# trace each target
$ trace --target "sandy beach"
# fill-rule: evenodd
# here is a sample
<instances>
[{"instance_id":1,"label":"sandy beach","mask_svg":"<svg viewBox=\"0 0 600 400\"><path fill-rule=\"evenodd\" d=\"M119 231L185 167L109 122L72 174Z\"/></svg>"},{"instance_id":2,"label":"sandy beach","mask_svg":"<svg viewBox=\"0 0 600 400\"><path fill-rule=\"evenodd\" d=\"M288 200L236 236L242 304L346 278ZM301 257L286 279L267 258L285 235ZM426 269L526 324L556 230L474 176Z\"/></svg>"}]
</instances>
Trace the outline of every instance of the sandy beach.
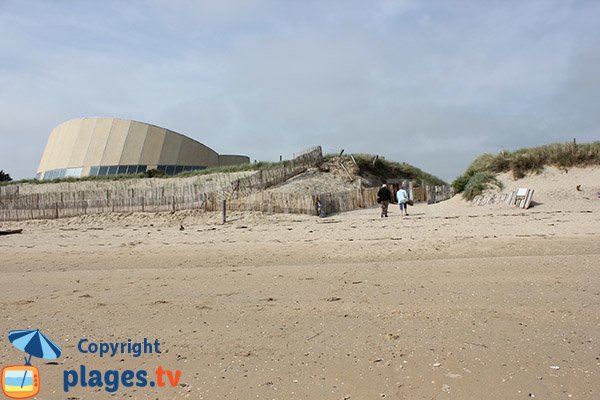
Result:
<instances>
[{"instance_id":1,"label":"sandy beach","mask_svg":"<svg viewBox=\"0 0 600 400\"><path fill-rule=\"evenodd\" d=\"M193 212L94 215L69 219L4 223L2 229L23 228L23 234L0 237L0 297L2 317L0 355L3 365L19 364L23 357L6 339L7 330L40 328L62 348L63 354L55 363L33 359L43 377L39 399L100 399L104 398L279 399L594 399L600 397L600 168L564 170L551 169L517 182L504 175L506 190L521 186L535 188L535 207L525 210L502 205L474 206L457 197L435 205L415 204L407 218L401 218L397 206L391 204L389 218L380 218L378 209L365 209L321 218L304 215L231 213L223 226L218 213ZM102 387L72 387L67 394L63 389L64 371L80 369L80 365L99 370L155 370L157 366L182 371L176 387L121 387L112 395ZM160 340L162 354L100 356L77 351L81 338L94 342Z\"/></svg>"}]
</instances>

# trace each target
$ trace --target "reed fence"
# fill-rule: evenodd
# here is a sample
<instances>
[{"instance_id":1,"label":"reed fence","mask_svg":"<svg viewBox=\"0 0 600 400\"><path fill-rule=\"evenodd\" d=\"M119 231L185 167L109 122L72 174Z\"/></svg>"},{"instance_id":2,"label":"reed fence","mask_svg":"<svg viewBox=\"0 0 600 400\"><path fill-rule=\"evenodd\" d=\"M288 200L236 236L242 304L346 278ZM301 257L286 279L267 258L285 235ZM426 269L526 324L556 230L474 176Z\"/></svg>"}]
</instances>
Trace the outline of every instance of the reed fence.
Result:
<instances>
[{"instance_id":1,"label":"reed fence","mask_svg":"<svg viewBox=\"0 0 600 400\"><path fill-rule=\"evenodd\" d=\"M346 193L339 194L339 199L332 194L306 195L300 196L296 194L270 192L265 190L304 172L309 168L319 166L323 160L321 147L314 147L298 155L292 160L284 161L281 166L272 169L260 170L253 174L235 179L219 178L217 186L214 181L209 185L204 181L191 179L175 180L163 179L158 182L163 186L151 187L127 187L123 181L113 185L109 182L86 182L85 187L97 190L72 190L78 187L78 183L65 183L38 185L39 192L23 193L19 185L0 186L0 221L16 221L34 219L50 219L111 212L154 212L199 209L209 211L215 211L221 208L222 200L227 200L227 207L231 210L253 210L269 212L286 212L311 213L315 209L313 196L319 196L325 198L332 212L352 209L352 204L361 204L365 202L362 192L351 196ZM52 190L54 184L58 190Z\"/></svg>"},{"instance_id":2,"label":"reed fence","mask_svg":"<svg viewBox=\"0 0 600 400\"><path fill-rule=\"evenodd\" d=\"M376 195L379 188L358 188L348 191L306 194L264 191L240 198L227 201L227 209L233 211L257 211L269 213L293 213L315 215L320 214L319 209L322 208L324 214L328 215L341 212L370 207L376 204Z\"/></svg>"},{"instance_id":3,"label":"reed fence","mask_svg":"<svg viewBox=\"0 0 600 400\"><path fill-rule=\"evenodd\" d=\"M425 195L427 204L434 204L443 201L447 200L454 196L454 191L452 186L425 186Z\"/></svg>"},{"instance_id":4,"label":"reed fence","mask_svg":"<svg viewBox=\"0 0 600 400\"><path fill-rule=\"evenodd\" d=\"M208 176L177 179L141 180L134 182L121 181L115 182L83 182L48 184L25 187L17 185L0 186L0 221L17 221L35 219L51 219L112 212L122 213L139 212L164 212L195 209L209 211L221 210L224 199L228 211L257 211L271 213L296 213L317 215L321 209L323 214L330 214L375 206L378 188L359 188L338 192L316 193L287 193L268 189L304 172L309 168L321 165L323 161L321 147L313 147L275 168L257 171L249 175L221 174L213 178ZM435 203L449 198L453 193L446 187L431 187L427 186L427 203Z\"/></svg>"},{"instance_id":5,"label":"reed fence","mask_svg":"<svg viewBox=\"0 0 600 400\"><path fill-rule=\"evenodd\" d=\"M9 207L0 203L0 221L17 221L35 219L51 219L112 212L122 213L139 212L160 212L198 209L208 211L217 211L221 209L222 200L226 199L227 211L257 211L269 213L295 213L317 215L319 202L327 215L359 208L371 207L376 204L376 195L378 188L359 188L354 190L334 193L305 194L263 191L242 197L228 197L226 193L220 192L203 193L196 186L188 185L171 190L160 188L141 190L130 189L127 194L111 191L99 192L81 192L36 194L19 197L16 201L11 202Z\"/></svg>"}]
</instances>

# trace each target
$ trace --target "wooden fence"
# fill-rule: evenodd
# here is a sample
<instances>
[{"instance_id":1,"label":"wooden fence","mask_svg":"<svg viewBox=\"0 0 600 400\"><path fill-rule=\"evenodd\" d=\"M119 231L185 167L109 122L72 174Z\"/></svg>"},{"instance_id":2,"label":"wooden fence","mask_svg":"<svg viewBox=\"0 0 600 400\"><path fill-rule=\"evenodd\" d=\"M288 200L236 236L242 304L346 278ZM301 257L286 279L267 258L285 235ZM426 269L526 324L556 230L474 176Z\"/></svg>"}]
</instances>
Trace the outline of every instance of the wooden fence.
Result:
<instances>
[{"instance_id":1,"label":"wooden fence","mask_svg":"<svg viewBox=\"0 0 600 400\"><path fill-rule=\"evenodd\" d=\"M533 189L523 188L511 192L491 193L475 196L471 204L483 206L481 205L504 204L514 206L524 209L528 209L532 202L534 191Z\"/></svg>"},{"instance_id":2,"label":"wooden fence","mask_svg":"<svg viewBox=\"0 0 600 400\"><path fill-rule=\"evenodd\" d=\"M15 221L35 219L51 219L112 212L120 213L173 211L197 209L208 211L218 211L222 206L222 200L228 197L225 193L203 193L196 187L190 185L180 187L173 191L166 191L163 187L142 191L130 190L125 197L122 193L108 191L101 193L82 192L37 194L20 197L10 208L0 207L0 221ZM263 191L243 197L232 197L227 200L227 209L231 211L257 211L271 213L296 213L317 215L317 203L320 202L326 213L330 214L373 206L376 202L377 188L365 188L342 192L298 195L297 193L287 193L268 191Z\"/></svg>"},{"instance_id":3,"label":"wooden fence","mask_svg":"<svg viewBox=\"0 0 600 400\"><path fill-rule=\"evenodd\" d=\"M309 168L320 166L323 160L321 147L314 147L275 168L258 171L250 175L237 178L228 176L176 179L140 180L135 184L126 181L110 182L91 182L48 184L22 190L18 185L0 186L0 221L17 221L35 219L50 219L111 212L151 212L191 210L219 211L222 206L222 201L226 199L227 209L231 211L257 211L271 213L296 213L316 215L319 203L325 215L374 206L379 188L363 188L331 193L310 193L302 194L266 190L304 172ZM435 203L449 198L454 194L449 187L427 187L426 191L428 204ZM76 190L83 187L87 190Z\"/></svg>"},{"instance_id":4,"label":"wooden fence","mask_svg":"<svg viewBox=\"0 0 600 400\"><path fill-rule=\"evenodd\" d=\"M258 171L251 175L232 180L223 179L219 186L203 184L199 181L190 180L180 181L164 179L159 182L163 186L151 187L126 187L123 180L114 185L109 182L86 183L85 187L106 187L101 189L91 190L71 190L78 187L77 183L66 184L62 183L40 185L38 193L20 193L19 185L0 186L0 221L16 221L34 219L49 219L110 212L153 212L198 209L209 211L219 210L223 199L227 200L229 210L257 210L269 212L288 212L311 213L315 209L313 195L299 196L295 194L269 192L265 190L304 172L309 168L319 166L323 161L321 147L314 147L300 154L276 168ZM361 191L351 195L344 192L337 196L333 194L318 194L325 199L332 212L353 209L353 204L369 204L369 196ZM52 185L56 186L59 190L52 190Z\"/></svg>"},{"instance_id":5,"label":"wooden fence","mask_svg":"<svg viewBox=\"0 0 600 400\"><path fill-rule=\"evenodd\" d=\"M17 185L2 185L4 186L0 186L0 199L5 198L7 199L12 198L19 195L19 186Z\"/></svg>"},{"instance_id":6,"label":"wooden fence","mask_svg":"<svg viewBox=\"0 0 600 400\"><path fill-rule=\"evenodd\" d=\"M376 195L379 188L359 188L347 191L313 194L305 194L265 191L241 198L229 200L227 203L227 209L234 211L257 211L271 213L293 213L314 215L318 215L319 204L326 215L363 208L371 207L376 204Z\"/></svg>"},{"instance_id":7,"label":"wooden fence","mask_svg":"<svg viewBox=\"0 0 600 400\"><path fill-rule=\"evenodd\" d=\"M443 201L447 200L454 196L454 189L450 186L426 186L425 191L427 204L434 204Z\"/></svg>"}]
</instances>

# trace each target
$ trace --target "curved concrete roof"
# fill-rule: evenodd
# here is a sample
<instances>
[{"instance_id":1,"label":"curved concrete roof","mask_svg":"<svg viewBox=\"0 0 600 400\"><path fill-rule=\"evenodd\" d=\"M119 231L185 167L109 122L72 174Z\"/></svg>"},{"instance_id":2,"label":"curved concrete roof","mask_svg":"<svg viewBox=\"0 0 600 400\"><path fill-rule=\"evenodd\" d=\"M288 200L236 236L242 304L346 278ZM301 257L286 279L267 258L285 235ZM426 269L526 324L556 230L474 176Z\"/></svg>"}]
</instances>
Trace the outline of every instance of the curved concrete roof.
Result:
<instances>
[{"instance_id":1,"label":"curved concrete roof","mask_svg":"<svg viewBox=\"0 0 600 400\"><path fill-rule=\"evenodd\" d=\"M87 176L91 167L100 166L129 165L147 165L148 169L155 168L159 165L183 165L203 168L224 165L247 163L250 159L245 156L221 156L212 149L195 140L173 131L153 125L136 121L113 118L98 118L94 117L69 120L57 126L51 133L38 168L38 175L47 171L62 169L82 168L81 176Z\"/></svg>"}]
</instances>

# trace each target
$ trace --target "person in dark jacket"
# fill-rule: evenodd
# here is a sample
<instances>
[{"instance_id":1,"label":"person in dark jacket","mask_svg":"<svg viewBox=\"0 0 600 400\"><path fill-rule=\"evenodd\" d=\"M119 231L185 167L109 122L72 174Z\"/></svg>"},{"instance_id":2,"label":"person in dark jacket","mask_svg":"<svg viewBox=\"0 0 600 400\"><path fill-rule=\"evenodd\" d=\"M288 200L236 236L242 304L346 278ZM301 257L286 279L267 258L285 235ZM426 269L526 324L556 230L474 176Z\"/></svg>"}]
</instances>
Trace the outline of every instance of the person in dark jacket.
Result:
<instances>
[{"instance_id":1,"label":"person in dark jacket","mask_svg":"<svg viewBox=\"0 0 600 400\"><path fill-rule=\"evenodd\" d=\"M379 190L377 194L377 200L381 205L381 217L388 217L388 208L389 202L391 199L391 193L386 184L383 184L381 188Z\"/></svg>"}]
</instances>

